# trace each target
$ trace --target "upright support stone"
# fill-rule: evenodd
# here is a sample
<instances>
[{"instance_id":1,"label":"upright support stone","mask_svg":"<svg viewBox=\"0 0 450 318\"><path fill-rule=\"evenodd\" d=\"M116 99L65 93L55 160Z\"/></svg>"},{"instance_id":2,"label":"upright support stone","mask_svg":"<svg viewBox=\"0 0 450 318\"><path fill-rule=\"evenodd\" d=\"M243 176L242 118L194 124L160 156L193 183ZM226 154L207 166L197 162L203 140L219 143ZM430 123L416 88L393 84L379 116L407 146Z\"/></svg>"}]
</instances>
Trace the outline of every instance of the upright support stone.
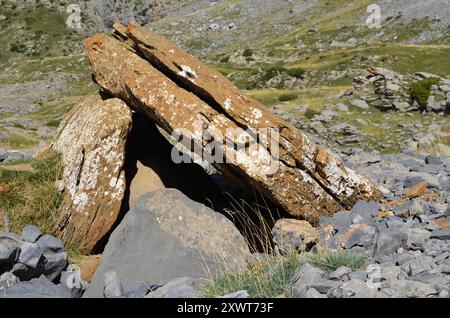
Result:
<instances>
[{"instance_id":1,"label":"upright support stone","mask_svg":"<svg viewBox=\"0 0 450 318\"><path fill-rule=\"evenodd\" d=\"M131 125L131 111L125 103L118 99L104 99L97 94L83 99L74 107L61 124L56 141L52 144L51 148L61 153L62 163L64 167L63 178L65 193L64 199L60 210L61 218L58 224L59 236L67 243L78 243L81 249L87 252L92 252L98 243L112 228L118 217L125 191L125 174L123 170L125 155L125 146Z\"/></svg>"}]
</instances>

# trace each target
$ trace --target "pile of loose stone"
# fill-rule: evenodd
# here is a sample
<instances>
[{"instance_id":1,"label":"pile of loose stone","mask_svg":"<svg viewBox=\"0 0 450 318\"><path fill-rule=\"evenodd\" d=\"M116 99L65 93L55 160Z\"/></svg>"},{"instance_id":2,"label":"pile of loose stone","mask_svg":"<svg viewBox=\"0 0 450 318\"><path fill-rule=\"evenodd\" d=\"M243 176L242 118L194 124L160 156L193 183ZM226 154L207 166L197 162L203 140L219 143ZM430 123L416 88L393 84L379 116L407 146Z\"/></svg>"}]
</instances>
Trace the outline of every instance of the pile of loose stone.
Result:
<instances>
[{"instance_id":1,"label":"pile of loose stone","mask_svg":"<svg viewBox=\"0 0 450 318\"><path fill-rule=\"evenodd\" d=\"M61 241L53 236L46 234L42 234L38 228L32 225L27 225L24 228L20 237L14 233L6 232L0 232L0 297L10 298L47 297L68 298L81 296L82 291L87 288L87 283L81 280L81 276L78 267L73 265L68 265L68 256Z\"/></svg>"},{"instance_id":2,"label":"pile of loose stone","mask_svg":"<svg viewBox=\"0 0 450 318\"><path fill-rule=\"evenodd\" d=\"M415 111L423 111L441 113L450 112L450 80L433 74L423 72L419 72L415 74L400 74L393 71L382 68L370 68L362 75L354 78L353 86L354 86L353 94L360 97L351 103L362 108L369 108L370 105L384 111L395 110L404 112ZM430 95L428 99L426 107L419 105L417 101L411 101L410 95L408 90L410 83L422 80L429 78L436 78L440 80L439 84L432 86Z\"/></svg>"},{"instance_id":3,"label":"pile of loose stone","mask_svg":"<svg viewBox=\"0 0 450 318\"><path fill-rule=\"evenodd\" d=\"M300 220L295 224L279 224L273 229L275 239L279 241L281 236L280 229L284 226L286 239L292 243L289 247L285 240L280 246L285 250L293 247L304 251L314 241L312 249L318 252L329 252L347 251L352 254L365 256L368 264L356 272L344 266L331 273L327 273L308 264L302 266L293 279L293 293L298 297L316 298L327 297L449 297L450 286L450 158L443 158L415 155L407 151L400 154L380 156L376 153L361 153L349 158L350 163L361 172L371 176L379 184L384 196L383 203L359 201L350 211L341 211L330 217L322 217L320 226L315 233Z\"/></svg>"}]
</instances>

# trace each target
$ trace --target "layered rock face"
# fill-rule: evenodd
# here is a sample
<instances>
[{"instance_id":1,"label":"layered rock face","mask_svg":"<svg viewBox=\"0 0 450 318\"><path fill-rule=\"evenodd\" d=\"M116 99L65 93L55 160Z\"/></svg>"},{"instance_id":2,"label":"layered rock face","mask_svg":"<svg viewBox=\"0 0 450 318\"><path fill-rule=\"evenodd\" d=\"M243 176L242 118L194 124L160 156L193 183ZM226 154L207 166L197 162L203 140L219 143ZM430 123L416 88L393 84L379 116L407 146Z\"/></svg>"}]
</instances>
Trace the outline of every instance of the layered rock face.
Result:
<instances>
[{"instance_id":1,"label":"layered rock face","mask_svg":"<svg viewBox=\"0 0 450 318\"><path fill-rule=\"evenodd\" d=\"M285 210L296 216L301 216L313 222L317 222L321 215L330 215L344 208L349 208L359 199L378 199L379 193L373 184L342 164L329 152L313 143L297 129L273 115L257 102L243 95L233 84L220 74L210 69L166 39L137 26L131 25L126 28L115 24L115 38L99 34L87 40L86 45L90 62L93 69L96 82L108 93L123 100L133 109L153 121L171 135L174 131L181 135L183 144L196 146L219 171L232 181L247 189L256 189ZM214 151L211 150L211 141L214 141ZM223 161L215 161L219 156Z\"/></svg>"},{"instance_id":2,"label":"layered rock face","mask_svg":"<svg viewBox=\"0 0 450 318\"><path fill-rule=\"evenodd\" d=\"M98 94L84 99L74 107L61 125L57 140L51 147L61 153L61 157L64 168L63 179L65 194L61 209L61 219L59 223L60 236L67 242L77 242L82 249L89 252L93 250L98 242L108 233L118 217L125 192L125 173L123 168L125 160L125 146L132 122L131 111L125 103L118 99L104 99Z\"/></svg>"}]
</instances>

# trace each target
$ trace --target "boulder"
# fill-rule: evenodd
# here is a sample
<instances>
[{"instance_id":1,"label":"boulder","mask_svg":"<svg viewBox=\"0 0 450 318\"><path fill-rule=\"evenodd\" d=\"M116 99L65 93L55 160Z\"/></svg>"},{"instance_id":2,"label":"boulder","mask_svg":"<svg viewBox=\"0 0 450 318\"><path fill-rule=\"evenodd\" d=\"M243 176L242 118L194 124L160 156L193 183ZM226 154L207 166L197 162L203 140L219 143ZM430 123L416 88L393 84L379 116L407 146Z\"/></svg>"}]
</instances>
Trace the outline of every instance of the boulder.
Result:
<instances>
[{"instance_id":1,"label":"boulder","mask_svg":"<svg viewBox=\"0 0 450 318\"><path fill-rule=\"evenodd\" d=\"M231 222L224 216L196 202L192 201L176 189L167 189L149 193L141 197L135 207L127 213L124 219L112 234L103 254L100 264L84 297L102 297L103 293L105 273L113 270L122 283L126 294L142 282L163 283L179 277L205 277L232 268L245 266L249 251L248 247L244 239Z\"/></svg>"},{"instance_id":2,"label":"boulder","mask_svg":"<svg viewBox=\"0 0 450 318\"><path fill-rule=\"evenodd\" d=\"M200 297L200 294L193 279L189 277L182 277L184 278L179 278L172 280L163 286L151 292L144 297L146 298L196 298Z\"/></svg>"},{"instance_id":3,"label":"boulder","mask_svg":"<svg viewBox=\"0 0 450 318\"><path fill-rule=\"evenodd\" d=\"M287 219L279 219L276 223L272 231L274 242L280 250L285 251L297 250L304 251L319 239L319 231L313 227L309 222L303 220Z\"/></svg>"},{"instance_id":4,"label":"boulder","mask_svg":"<svg viewBox=\"0 0 450 318\"><path fill-rule=\"evenodd\" d=\"M92 255L88 256L82 256L80 260L80 264L81 278L83 280L89 282L91 281L96 270L99 264L101 259L101 255Z\"/></svg>"},{"instance_id":5,"label":"boulder","mask_svg":"<svg viewBox=\"0 0 450 318\"><path fill-rule=\"evenodd\" d=\"M64 168L63 179L65 190L65 196L60 211L62 217L59 221L58 232L65 242L76 242L84 252L92 252L97 244L111 229L119 214L125 191L125 173L123 169L125 158L124 154L126 141L132 122L130 109L125 103L117 99L106 99L98 94L83 98L69 113L59 128L57 140L50 147L60 153Z\"/></svg>"},{"instance_id":6,"label":"boulder","mask_svg":"<svg viewBox=\"0 0 450 318\"><path fill-rule=\"evenodd\" d=\"M52 283L43 276L33 279L29 281L23 282L18 282L0 292L0 298L71 298L72 294L71 290L61 284L57 285Z\"/></svg>"},{"instance_id":7,"label":"boulder","mask_svg":"<svg viewBox=\"0 0 450 318\"><path fill-rule=\"evenodd\" d=\"M191 144L230 180L246 189L256 188L269 199L295 216L302 216L311 221L318 221L320 215L329 215L345 207L350 207L359 199L379 199L379 194L373 184L338 161L334 155L310 141L307 137L290 124L278 118L257 102L245 96L227 79L219 73L210 69L168 40L134 25L129 25L125 32L129 38L124 42L99 34L87 40L86 47L96 82L109 93L124 100L136 111L152 120L169 134L175 132L182 137L182 143L192 149ZM211 148L211 140L214 140L214 157ZM204 139L205 134L212 138ZM112 72L111 65L117 70ZM243 145L235 149L236 144ZM230 135L230 131L237 132ZM212 159L220 157L218 161Z\"/></svg>"}]
</instances>

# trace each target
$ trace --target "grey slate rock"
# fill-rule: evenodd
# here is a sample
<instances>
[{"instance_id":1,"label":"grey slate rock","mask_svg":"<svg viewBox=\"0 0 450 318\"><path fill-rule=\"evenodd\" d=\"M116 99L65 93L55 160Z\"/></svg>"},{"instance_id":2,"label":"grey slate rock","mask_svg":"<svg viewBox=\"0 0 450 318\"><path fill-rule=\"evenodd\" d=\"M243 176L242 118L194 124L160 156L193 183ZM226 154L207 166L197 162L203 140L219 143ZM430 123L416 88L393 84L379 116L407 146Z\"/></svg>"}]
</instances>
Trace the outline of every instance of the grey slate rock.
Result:
<instances>
[{"instance_id":1,"label":"grey slate rock","mask_svg":"<svg viewBox=\"0 0 450 318\"><path fill-rule=\"evenodd\" d=\"M0 276L0 290L3 290L7 288L11 287L19 281L18 277L16 277L13 273L9 272L5 272L1 275Z\"/></svg>"},{"instance_id":2,"label":"grey slate rock","mask_svg":"<svg viewBox=\"0 0 450 318\"><path fill-rule=\"evenodd\" d=\"M196 298L200 297L200 294L196 287L194 279L190 277L183 277L172 280L163 286L150 293L145 296L145 298Z\"/></svg>"},{"instance_id":3,"label":"grey slate rock","mask_svg":"<svg viewBox=\"0 0 450 318\"><path fill-rule=\"evenodd\" d=\"M38 239L36 243L40 246L42 247L44 253L53 252L57 253L65 251L64 250L64 245L61 240L53 236L46 234L45 234Z\"/></svg>"},{"instance_id":4,"label":"grey slate rock","mask_svg":"<svg viewBox=\"0 0 450 318\"><path fill-rule=\"evenodd\" d=\"M19 282L15 284L11 287L6 289L2 292L0 292L0 298L71 298L72 296L71 291L67 288L62 285L56 285L49 281L43 276L33 279L29 281L23 282Z\"/></svg>"},{"instance_id":5,"label":"grey slate rock","mask_svg":"<svg viewBox=\"0 0 450 318\"><path fill-rule=\"evenodd\" d=\"M352 271L349 267L343 266L341 266L334 271L330 273L329 273L328 277L331 279L340 279L345 276L351 273Z\"/></svg>"},{"instance_id":6,"label":"grey slate rock","mask_svg":"<svg viewBox=\"0 0 450 318\"><path fill-rule=\"evenodd\" d=\"M320 293L325 294L330 290L339 287L341 284L341 282L333 280L323 279L321 279L308 284L308 288L312 288L316 290Z\"/></svg>"},{"instance_id":7,"label":"grey slate rock","mask_svg":"<svg viewBox=\"0 0 450 318\"><path fill-rule=\"evenodd\" d=\"M376 288L372 288L365 282L357 279L353 279L348 282L344 283L340 286L334 289L330 290L327 294L328 297L333 298L377 298L381 296Z\"/></svg>"},{"instance_id":8,"label":"grey slate rock","mask_svg":"<svg viewBox=\"0 0 450 318\"><path fill-rule=\"evenodd\" d=\"M376 228L367 225L356 231L350 235L350 236L344 244L344 248L346 249L350 249L356 246L368 248L374 247L375 245Z\"/></svg>"},{"instance_id":9,"label":"grey slate rock","mask_svg":"<svg viewBox=\"0 0 450 318\"><path fill-rule=\"evenodd\" d=\"M356 272L352 272L348 275L351 280L355 280L366 281L367 279L367 273L363 271L354 271Z\"/></svg>"},{"instance_id":10,"label":"grey slate rock","mask_svg":"<svg viewBox=\"0 0 450 318\"><path fill-rule=\"evenodd\" d=\"M40 230L35 226L33 225L26 225L22 231L22 233L21 235L23 240L30 243L34 243L37 241L41 234Z\"/></svg>"},{"instance_id":11,"label":"grey slate rock","mask_svg":"<svg viewBox=\"0 0 450 318\"><path fill-rule=\"evenodd\" d=\"M305 263L300 267L294 275L291 281L292 289L297 296L301 295L306 292L309 286L314 283L323 280L325 273L324 271L309 264L310 263Z\"/></svg>"},{"instance_id":12,"label":"grey slate rock","mask_svg":"<svg viewBox=\"0 0 450 318\"><path fill-rule=\"evenodd\" d=\"M328 224L332 225L335 230L339 232L345 231L352 223L352 214L347 211L340 211L336 213L331 217L321 217L320 222L320 224Z\"/></svg>"},{"instance_id":13,"label":"grey slate rock","mask_svg":"<svg viewBox=\"0 0 450 318\"><path fill-rule=\"evenodd\" d=\"M43 248L37 244L25 242L21 245L21 251L19 257L19 262L31 268L36 268L38 265L43 255Z\"/></svg>"},{"instance_id":14,"label":"grey slate rock","mask_svg":"<svg viewBox=\"0 0 450 318\"><path fill-rule=\"evenodd\" d=\"M0 265L5 264L9 264L13 263L17 259L19 247L21 242L20 238L12 233L0 232Z\"/></svg>"},{"instance_id":15,"label":"grey slate rock","mask_svg":"<svg viewBox=\"0 0 450 318\"><path fill-rule=\"evenodd\" d=\"M320 292L313 288L309 288L306 292L304 298L313 299L327 298L327 296L323 294L320 293Z\"/></svg>"},{"instance_id":16,"label":"grey slate rock","mask_svg":"<svg viewBox=\"0 0 450 318\"><path fill-rule=\"evenodd\" d=\"M107 271L115 271L122 282L125 291L131 290L141 282L166 282L179 277L209 277L206 268L213 274L218 274L227 268L240 268L246 266L246 261L250 254L247 243L235 226L223 215L189 199L178 190L166 189L149 193L142 196L134 208L127 213L122 221L112 234L103 253L101 262L95 273L90 285L83 297L103 297L104 276Z\"/></svg>"},{"instance_id":17,"label":"grey slate rock","mask_svg":"<svg viewBox=\"0 0 450 318\"><path fill-rule=\"evenodd\" d=\"M105 275L104 282L104 289L103 294L105 298L120 298L124 297L124 292L122 284L119 278L118 277L116 272L112 271L108 271Z\"/></svg>"},{"instance_id":18,"label":"grey slate rock","mask_svg":"<svg viewBox=\"0 0 450 318\"><path fill-rule=\"evenodd\" d=\"M369 202L359 200L353 207L351 211L353 212L351 213L357 214L367 219L369 219L375 217L379 211L379 207L378 203L373 201Z\"/></svg>"},{"instance_id":19,"label":"grey slate rock","mask_svg":"<svg viewBox=\"0 0 450 318\"><path fill-rule=\"evenodd\" d=\"M443 164L442 159L441 161L438 157L431 155L427 155L425 158L425 163L428 164L437 165L441 165Z\"/></svg>"},{"instance_id":20,"label":"grey slate rock","mask_svg":"<svg viewBox=\"0 0 450 318\"><path fill-rule=\"evenodd\" d=\"M50 281L54 281L60 277L62 271L67 267L68 263L68 257L66 252L56 253L52 254L48 253L43 255L44 257L43 265L44 269L43 273Z\"/></svg>"},{"instance_id":21,"label":"grey slate rock","mask_svg":"<svg viewBox=\"0 0 450 318\"><path fill-rule=\"evenodd\" d=\"M395 253L399 249L406 246L407 241L408 237L407 233L401 231L397 231L394 227L393 229L386 230L379 233L376 244L376 248L375 257L379 258L383 256L387 256Z\"/></svg>"},{"instance_id":22,"label":"grey slate rock","mask_svg":"<svg viewBox=\"0 0 450 318\"><path fill-rule=\"evenodd\" d=\"M430 238L434 239L445 240L450 240L450 230L436 230L432 232Z\"/></svg>"}]
</instances>

